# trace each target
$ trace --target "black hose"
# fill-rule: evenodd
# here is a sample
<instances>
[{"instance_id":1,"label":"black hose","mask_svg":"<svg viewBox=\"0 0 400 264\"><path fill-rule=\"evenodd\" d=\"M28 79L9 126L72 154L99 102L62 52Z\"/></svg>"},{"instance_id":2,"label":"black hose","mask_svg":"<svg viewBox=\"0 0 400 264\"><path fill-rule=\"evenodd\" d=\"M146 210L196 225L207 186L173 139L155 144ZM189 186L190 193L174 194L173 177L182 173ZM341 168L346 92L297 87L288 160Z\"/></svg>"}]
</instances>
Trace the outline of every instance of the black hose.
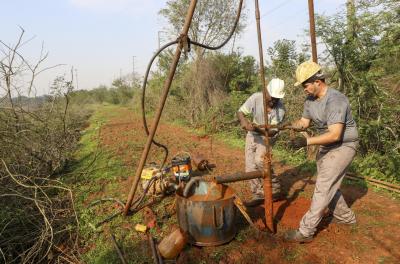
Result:
<instances>
[{"instance_id":1,"label":"black hose","mask_svg":"<svg viewBox=\"0 0 400 264\"><path fill-rule=\"evenodd\" d=\"M187 197L192 186L197 182L201 180L201 177L194 177L189 180L189 181L186 185L183 191L183 197Z\"/></svg>"},{"instance_id":2,"label":"black hose","mask_svg":"<svg viewBox=\"0 0 400 264\"><path fill-rule=\"evenodd\" d=\"M229 34L228 38L219 45L214 47L210 46L200 43L194 41L190 41L190 43L195 44L193 45L199 46L206 49L212 50L216 50L222 48L231 38L236 30L239 20L241 13L243 2L243 0L240 0L238 9L234 24Z\"/></svg>"},{"instance_id":3,"label":"black hose","mask_svg":"<svg viewBox=\"0 0 400 264\"><path fill-rule=\"evenodd\" d=\"M170 42L161 47L153 56L148 64L143 83L142 88L141 106L142 110L142 119L145 131L147 135L148 136L149 136L149 132L147 123L146 119L145 106L145 95L147 82L151 67L155 59L162 51L170 46L178 43L180 41L177 40ZM163 148L165 152L165 156L160 168L161 171L166 162L168 155L168 148L164 145L160 143L156 142L153 138L152 143L153 143L157 146Z\"/></svg>"},{"instance_id":4,"label":"black hose","mask_svg":"<svg viewBox=\"0 0 400 264\"><path fill-rule=\"evenodd\" d=\"M162 51L170 46L178 43L181 39L179 38L176 40L168 43L164 45L154 54L149 63L147 67L142 87L141 107L142 109L142 119L146 134L149 135L149 131L148 129L145 111L145 94L148 77L153 63L155 59ZM236 30L240 17L243 4L243 0L240 0L238 9L234 24L229 34L228 38L219 45L214 47L208 46L204 44L189 40L188 38L188 44L192 44L211 50L216 50L222 48L231 38ZM161 171L164 166L168 156L168 148L164 145L153 140L151 141L157 146L163 148L165 152L165 156L160 168Z\"/></svg>"},{"instance_id":5,"label":"black hose","mask_svg":"<svg viewBox=\"0 0 400 264\"><path fill-rule=\"evenodd\" d=\"M148 137L149 135L149 131L146 118L145 107L145 95L147 82L150 71L153 63L156 57L164 50L170 46L179 43L184 38L180 37L176 40L168 43L162 46L153 56L149 62L146 71L143 82L142 89L141 105L142 115L142 119L145 131ZM228 38L219 45L214 47L193 41L187 38L188 42L187 43L188 45L192 44L211 50L216 50L222 48L231 38L236 30L240 17L243 4L243 0L240 0L239 5L234 24L229 34ZM162 144L157 142L153 139L152 141L155 145L164 149L165 153L164 158L160 167L160 172L165 164L168 157L169 152L167 147ZM131 204L136 204L135 208L142 202L149 188L146 188L143 193L142 196L133 203ZM163 176L161 172L161 174L160 178L161 182ZM154 182L149 182L149 184L148 187Z\"/></svg>"}]
</instances>

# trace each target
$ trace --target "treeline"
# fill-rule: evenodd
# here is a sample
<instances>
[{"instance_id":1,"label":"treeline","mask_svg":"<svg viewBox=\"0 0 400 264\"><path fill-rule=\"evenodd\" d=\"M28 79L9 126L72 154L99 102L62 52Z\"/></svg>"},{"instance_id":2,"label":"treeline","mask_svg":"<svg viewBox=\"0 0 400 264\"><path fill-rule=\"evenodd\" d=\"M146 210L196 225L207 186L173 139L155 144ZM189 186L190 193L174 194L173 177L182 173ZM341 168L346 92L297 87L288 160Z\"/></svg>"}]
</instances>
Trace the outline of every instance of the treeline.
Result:
<instances>
[{"instance_id":1,"label":"treeline","mask_svg":"<svg viewBox=\"0 0 400 264\"><path fill-rule=\"evenodd\" d=\"M390 0L378 0L374 1L357 1L357 6L350 0L345 11L332 16L318 16L317 23L318 41L326 48L318 55L328 77L329 86L338 89L349 97L360 134L360 154L353 166L358 173L388 181L400 181L400 145L399 141L400 121L400 24L400 9L398 1ZM261 89L258 73L257 59L250 56L244 56L239 52L210 52L197 50L194 56L183 62L178 67L163 116L172 120L183 120L190 126L203 128L209 132L228 133L238 137L243 134L236 122L235 113L250 94ZM301 87L293 87L295 70L298 64L310 57L308 47L289 40L279 40L266 51L267 62L265 70L267 81L274 77L285 79L286 93L284 100L287 110L287 122L301 117L304 98L304 94ZM157 106L161 88L164 82L172 52L168 51L160 58L159 69L153 73L146 98L146 108L150 112ZM169 12L173 12L171 5Z\"/></svg>"}]
</instances>

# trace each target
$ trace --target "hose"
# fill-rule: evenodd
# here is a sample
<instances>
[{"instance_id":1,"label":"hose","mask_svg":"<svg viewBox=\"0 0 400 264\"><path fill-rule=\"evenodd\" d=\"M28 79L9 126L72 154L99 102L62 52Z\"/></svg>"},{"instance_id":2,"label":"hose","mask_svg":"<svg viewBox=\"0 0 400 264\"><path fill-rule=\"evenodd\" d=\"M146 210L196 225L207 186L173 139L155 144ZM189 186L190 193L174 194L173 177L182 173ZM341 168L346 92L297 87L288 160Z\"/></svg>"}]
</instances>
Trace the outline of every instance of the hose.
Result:
<instances>
[{"instance_id":1,"label":"hose","mask_svg":"<svg viewBox=\"0 0 400 264\"><path fill-rule=\"evenodd\" d=\"M145 109L145 95L147 82L150 71L153 63L160 53L171 45L178 44L181 39L180 37L176 40L168 43L164 45L154 54L149 63L147 67L142 87L141 107L142 109L142 119L146 134L149 135L149 132L146 118ZM192 43L192 44L211 50L216 50L222 48L231 38L236 30L240 17L243 4L243 0L240 0L239 5L234 24L231 30L227 39L220 44L214 47L193 41L188 38L188 44ZM168 155L168 148L164 145L153 140L152 142L157 146L163 148L165 152L165 155L162 163L160 169L164 168Z\"/></svg>"},{"instance_id":2,"label":"hose","mask_svg":"<svg viewBox=\"0 0 400 264\"><path fill-rule=\"evenodd\" d=\"M187 197L192 186L197 182L201 180L201 177L194 177L190 179L186 185L183 191L183 197Z\"/></svg>"},{"instance_id":3,"label":"hose","mask_svg":"<svg viewBox=\"0 0 400 264\"><path fill-rule=\"evenodd\" d=\"M168 43L164 45L160 48L156 52L151 59L147 67L143 82L142 88L141 105L142 115L142 119L145 131L147 136L149 136L149 131L146 118L145 107L145 95L147 82L150 71L153 63L156 57L158 57L161 52L170 46L180 43L182 41L187 41L187 44L190 48L190 43L200 47L211 50L216 50L222 48L231 38L236 30L240 17L243 4L243 0L240 0L239 5L234 24L230 32L228 37L220 44L214 47L210 46L190 40L187 36L181 36L176 40ZM169 153L168 148L164 145L157 142L153 139L152 143L161 148L165 151L165 155L160 167L160 172L162 169L165 165ZM136 208L144 198L148 190L148 188L146 188L141 196L134 203ZM162 181L163 176L161 173L160 180ZM149 183L148 187L154 182Z\"/></svg>"},{"instance_id":4,"label":"hose","mask_svg":"<svg viewBox=\"0 0 400 264\"><path fill-rule=\"evenodd\" d=\"M214 47L210 46L200 43L194 41L190 41L190 43L203 48L211 50L216 50L222 48L231 38L236 30L239 20L241 13L243 2L243 0L240 0L238 9L233 27L232 28L227 39L221 43L221 44Z\"/></svg>"},{"instance_id":5,"label":"hose","mask_svg":"<svg viewBox=\"0 0 400 264\"><path fill-rule=\"evenodd\" d=\"M180 41L176 40L163 45L155 54L154 54L149 63L147 67L142 87L141 107L142 113L142 119L145 131L147 136L149 136L149 132L146 118L145 107L145 95L147 82L150 71L153 63L155 59L162 51L170 46L178 43ZM161 171L166 162L168 155L168 148L164 145L155 141L156 140L152 140L152 141L155 145L164 149L165 153L165 155L162 163L161 164L160 169Z\"/></svg>"}]
</instances>

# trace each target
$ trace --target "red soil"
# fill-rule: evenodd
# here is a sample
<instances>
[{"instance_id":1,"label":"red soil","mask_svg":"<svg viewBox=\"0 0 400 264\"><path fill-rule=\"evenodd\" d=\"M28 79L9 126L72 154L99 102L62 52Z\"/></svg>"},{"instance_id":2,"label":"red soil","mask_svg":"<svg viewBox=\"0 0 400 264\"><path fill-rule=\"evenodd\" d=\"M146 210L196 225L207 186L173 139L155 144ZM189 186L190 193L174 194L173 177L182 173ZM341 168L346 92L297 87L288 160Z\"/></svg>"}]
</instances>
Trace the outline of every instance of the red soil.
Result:
<instances>
[{"instance_id":1,"label":"red soil","mask_svg":"<svg viewBox=\"0 0 400 264\"><path fill-rule=\"evenodd\" d=\"M283 233L288 229L297 228L300 220L309 207L316 176L300 173L298 169L280 163L275 159L273 163L275 171L283 182L283 188L287 195L287 199L274 203L274 216L277 223L277 235L271 235L265 232L259 233L250 229L244 220L238 233L246 238L238 238L227 244L219 247L200 248L196 247L186 247L178 259L178 263L323 263L400 263L400 204L398 200L393 200L386 194L377 193L372 190L354 185L345 185L342 189L344 196L357 215L358 223L355 227L344 226L328 223L323 220L320 225L318 233L312 243L301 245L285 243L282 239ZM244 150L230 147L218 141L211 136L203 137L192 134L181 127L161 123L157 131L156 140L168 146L170 152L169 161L172 156L181 151L202 153L212 163L217 165L210 175L215 175L244 170ZM144 145L145 135L140 118L135 117L133 113L126 109L121 109L108 123L101 128L101 141L103 145L121 158L129 166L136 168L139 159ZM249 198L250 192L247 181L230 184L244 200ZM249 211L256 225L261 225L264 220L264 211L262 206ZM157 148L153 146L149 155L148 162L153 161L160 162L163 153ZM126 182L122 180L120 191L127 194L134 174L134 169ZM214 253L223 251L219 256Z\"/></svg>"}]
</instances>

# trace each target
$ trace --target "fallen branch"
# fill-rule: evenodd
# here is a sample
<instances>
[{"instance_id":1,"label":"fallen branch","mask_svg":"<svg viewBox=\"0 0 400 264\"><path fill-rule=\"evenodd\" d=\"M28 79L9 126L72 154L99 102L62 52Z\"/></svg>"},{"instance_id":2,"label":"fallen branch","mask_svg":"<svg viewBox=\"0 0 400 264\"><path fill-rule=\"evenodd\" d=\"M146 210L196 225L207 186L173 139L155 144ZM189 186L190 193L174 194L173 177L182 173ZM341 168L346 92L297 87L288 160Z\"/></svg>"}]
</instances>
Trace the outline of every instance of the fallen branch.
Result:
<instances>
[{"instance_id":1,"label":"fallen branch","mask_svg":"<svg viewBox=\"0 0 400 264\"><path fill-rule=\"evenodd\" d=\"M121 250L118 245L115 238L114 234L111 233L111 238L114 248L115 248L120 259L123 264L127 264L127 263L123 255Z\"/></svg>"},{"instance_id":2,"label":"fallen branch","mask_svg":"<svg viewBox=\"0 0 400 264\"><path fill-rule=\"evenodd\" d=\"M398 193L400 193L400 186L392 184L368 177L364 177L358 176L354 174L347 173L345 177L352 180L363 180L369 183L378 187L388 190Z\"/></svg>"}]
</instances>

